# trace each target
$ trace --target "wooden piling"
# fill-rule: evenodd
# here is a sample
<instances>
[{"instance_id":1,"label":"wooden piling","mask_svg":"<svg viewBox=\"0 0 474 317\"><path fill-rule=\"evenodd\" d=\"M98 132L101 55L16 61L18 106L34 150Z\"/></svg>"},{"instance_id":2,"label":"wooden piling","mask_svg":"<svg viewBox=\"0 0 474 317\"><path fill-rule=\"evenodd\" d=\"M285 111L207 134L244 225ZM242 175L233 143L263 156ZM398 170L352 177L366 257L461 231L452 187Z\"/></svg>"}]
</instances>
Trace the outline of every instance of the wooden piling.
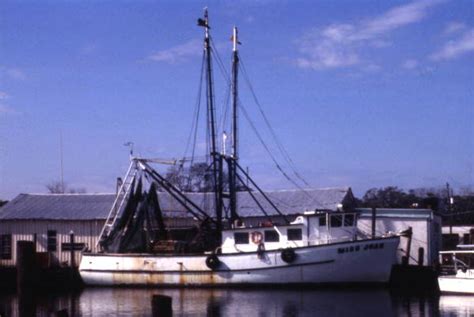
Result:
<instances>
[{"instance_id":1,"label":"wooden piling","mask_svg":"<svg viewBox=\"0 0 474 317\"><path fill-rule=\"evenodd\" d=\"M34 233L33 236L34 249L36 253L37 245L37 233Z\"/></svg>"},{"instance_id":2,"label":"wooden piling","mask_svg":"<svg viewBox=\"0 0 474 317\"><path fill-rule=\"evenodd\" d=\"M69 241L71 246L70 253L70 264L71 268L74 268L76 266L75 261L75 251L74 238L74 234L72 230L70 233L70 237Z\"/></svg>"},{"instance_id":3,"label":"wooden piling","mask_svg":"<svg viewBox=\"0 0 474 317\"><path fill-rule=\"evenodd\" d=\"M419 266L423 266L424 262L424 248L422 247L421 246L418 250L418 264Z\"/></svg>"},{"instance_id":4,"label":"wooden piling","mask_svg":"<svg viewBox=\"0 0 474 317\"><path fill-rule=\"evenodd\" d=\"M20 291L24 289L31 289L35 285L36 279L36 272L37 272L35 264L35 247L33 241L17 241L16 255L17 261L17 289Z\"/></svg>"},{"instance_id":5,"label":"wooden piling","mask_svg":"<svg viewBox=\"0 0 474 317\"><path fill-rule=\"evenodd\" d=\"M172 298L168 296L164 295L153 295L152 298L152 316L157 317L171 317L172 315Z\"/></svg>"}]
</instances>

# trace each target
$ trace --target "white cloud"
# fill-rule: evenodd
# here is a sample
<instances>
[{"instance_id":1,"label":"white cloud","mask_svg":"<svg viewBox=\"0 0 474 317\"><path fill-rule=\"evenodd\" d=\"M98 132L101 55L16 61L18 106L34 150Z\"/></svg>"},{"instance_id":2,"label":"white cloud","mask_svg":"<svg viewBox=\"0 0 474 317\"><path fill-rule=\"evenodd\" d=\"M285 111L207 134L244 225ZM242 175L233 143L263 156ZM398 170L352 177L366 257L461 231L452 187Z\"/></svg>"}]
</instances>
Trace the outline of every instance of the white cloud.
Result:
<instances>
[{"instance_id":1,"label":"white cloud","mask_svg":"<svg viewBox=\"0 0 474 317\"><path fill-rule=\"evenodd\" d=\"M202 53L202 41L194 39L183 44L167 49L156 52L149 56L148 59L153 61L169 63L170 64L175 64L184 62L195 56L200 56Z\"/></svg>"},{"instance_id":2,"label":"white cloud","mask_svg":"<svg viewBox=\"0 0 474 317\"><path fill-rule=\"evenodd\" d=\"M435 1L419 1L393 8L382 14L373 18L364 20L358 23L344 23L334 24L321 28L314 29L306 33L302 38L297 41L298 48L301 55L296 59L296 64L300 67L318 70L323 69L343 67L359 64L363 60L360 56L360 50L368 45L377 48L387 47L392 44L386 38L390 32L405 26L421 21L427 14L428 9L441 1L433 0Z\"/></svg>"},{"instance_id":3,"label":"white cloud","mask_svg":"<svg viewBox=\"0 0 474 317\"><path fill-rule=\"evenodd\" d=\"M447 24L443 32L443 35L449 35L466 29L466 25L464 23L458 22L451 22Z\"/></svg>"},{"instance_id":4,"label":"white cloud","mask_svg":"<svg viewBox=\"0 0 474 317\"><path fill-rule=\"evenodd\" d=\"M402 63L402 67L409 70L415 69L418 65L419 64L417 60L413 59L410 59L406 60Z\"/></svg>"},{"instance_id":5,"label":"white cloud","mask_svg":"<svg viewBox=\"0 0 474 317\"><path fill-rule=\"evenodd\" d=\"M434 61L449 60L453 59L465 54L474 52L474 28L471 28L462 34L461 36L454 40L449 41L440 49L431 55L430 59Z\"/></svg>"}]
</instances>

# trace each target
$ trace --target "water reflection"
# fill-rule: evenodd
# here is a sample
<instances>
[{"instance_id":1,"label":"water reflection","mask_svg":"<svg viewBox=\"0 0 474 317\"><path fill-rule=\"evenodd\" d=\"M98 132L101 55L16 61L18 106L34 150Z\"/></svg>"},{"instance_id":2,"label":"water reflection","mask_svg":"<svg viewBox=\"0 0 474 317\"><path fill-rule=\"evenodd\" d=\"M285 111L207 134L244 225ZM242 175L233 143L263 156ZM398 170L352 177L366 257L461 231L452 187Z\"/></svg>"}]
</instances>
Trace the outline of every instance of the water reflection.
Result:
<instances>
[{"instance_id":1,"label":"water reflection","mask_svg":"<svg viewBox=\"0 0 474 317\"><path fill-rule=\"evenodd\" d=\"M439 305L440 309L444 314L446 316L474 316L474 296L470 295L444 295L440 298Z\"/></svg>"},{"instance_id":2,"label":"water reflection","mask_svg":"<svg viewBox=\"0 0 474 317\"><path fill-rule=\"evenodd\" d=\"M466 296L410 296L390 293L387 289L329 289L305 290L235 290L213 289L131 289L109 288L90 288L79 293L43 294L24 293L20 295L14 294L0 294L0 316L144 316L152 315L151 301L152 295L157 294L171 296L173 300L173 316L241 316L245 317L256 316L262 317L311 316L467 316L474 314L474 297Z\"/></svg>"}]
</instances>

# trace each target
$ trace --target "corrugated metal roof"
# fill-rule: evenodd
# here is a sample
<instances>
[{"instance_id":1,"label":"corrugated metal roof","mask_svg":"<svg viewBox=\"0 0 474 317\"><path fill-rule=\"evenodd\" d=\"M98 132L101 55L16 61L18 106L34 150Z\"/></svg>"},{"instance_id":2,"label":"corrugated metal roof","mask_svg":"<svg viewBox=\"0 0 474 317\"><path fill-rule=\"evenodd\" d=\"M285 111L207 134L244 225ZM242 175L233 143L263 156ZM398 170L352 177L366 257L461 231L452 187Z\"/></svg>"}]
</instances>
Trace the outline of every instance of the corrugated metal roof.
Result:
<instances>
[{"instance_id":1,"label":"corrugated metal roof","mask_svg":"<svg viewBox=\"0 0 474 317\"><path fill-rule=\"evenodd\" d=\"M283 214L295 214L310 210L337 210L339 204L345 203L349 195L352 200L352 194L350 188L326 188L328 189L293 190L271 191L265 193ZM242 217L261 216L263 215L255 201L248 192L237 192L238 208L238 214ZM197 205L205 211L210 211L214 215L214 204L215 202L213 193L187 193L187 196ZM164 212L177 212L175 211L185 212L185 209L167 193L159 193L159 199L161 207ZM252 193L269 215L277 215L277 213L260 193L254 192Z\"/></svg>"},{"instance_id":2,"label":"corrugated metal roof","mask_svg":"<svg viewBox=\"0 0 474 317\"><path fill-rule=\"evenodd\" d=\"M115 199L115 194L20 194L0 209L0 219L45 219L68 220L82 220L105 219ZM295 214L310 210L337 210L338 205L352 199L351 188L338 189L334 188L327 189L314 189L303 191L297 190L277 191L265 192L277 207L285 214ZM189 215L182 206L167 193L159 193L159 202L166 217L185 217ZM238 212L241 217L259 216L263 215L249 193L245 192L238 192ZM209 211L214 215L214 195L209 193L187 193L188 197L205 211ZM253 193L270 216L278 214L263 197L260 193Z\"/></svg>"},{"instance_id":3,"label":"corrugated metal roof","mask_svg":"<svg viewBox=\"0 0 474 317\"><path fill-rule=\"evenodd\" d=\"M115 195L111 194L20 194L0 209L0 219L46 219L69 220L82 220L105 219L114 201Z\"/></svg>"}]
</instances>

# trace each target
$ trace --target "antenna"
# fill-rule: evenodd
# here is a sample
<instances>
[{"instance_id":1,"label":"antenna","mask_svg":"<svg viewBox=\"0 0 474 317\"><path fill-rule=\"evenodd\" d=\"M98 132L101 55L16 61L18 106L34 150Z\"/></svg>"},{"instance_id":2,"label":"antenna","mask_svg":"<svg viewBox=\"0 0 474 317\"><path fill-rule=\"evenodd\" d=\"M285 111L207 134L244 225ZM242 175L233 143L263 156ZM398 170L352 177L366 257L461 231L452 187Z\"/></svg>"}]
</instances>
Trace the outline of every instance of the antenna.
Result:
<instances>
[{"instance_id":1,"label":"antenna","mask_svg":"<svg viewBox=\"0 0 474 317\"><path fill-rule=\"evenodd\" d=\"M63 162L63 144L62 129L60 129L59 138L60 136L60 175L61 189L61 193L64 193L65 191L64 181Z\"/></svg>"},{"instance_id":2,"label":"antenna","mask_svg":"<svg viewBox=\"0 0 474 317\"><path fill-rule=\"evenodd\" d=\"M129 147L130 159L134 158L133 157L134 143L134 142L129 141L125 143L122 145Z\"/></svg>"}]
</instances>

